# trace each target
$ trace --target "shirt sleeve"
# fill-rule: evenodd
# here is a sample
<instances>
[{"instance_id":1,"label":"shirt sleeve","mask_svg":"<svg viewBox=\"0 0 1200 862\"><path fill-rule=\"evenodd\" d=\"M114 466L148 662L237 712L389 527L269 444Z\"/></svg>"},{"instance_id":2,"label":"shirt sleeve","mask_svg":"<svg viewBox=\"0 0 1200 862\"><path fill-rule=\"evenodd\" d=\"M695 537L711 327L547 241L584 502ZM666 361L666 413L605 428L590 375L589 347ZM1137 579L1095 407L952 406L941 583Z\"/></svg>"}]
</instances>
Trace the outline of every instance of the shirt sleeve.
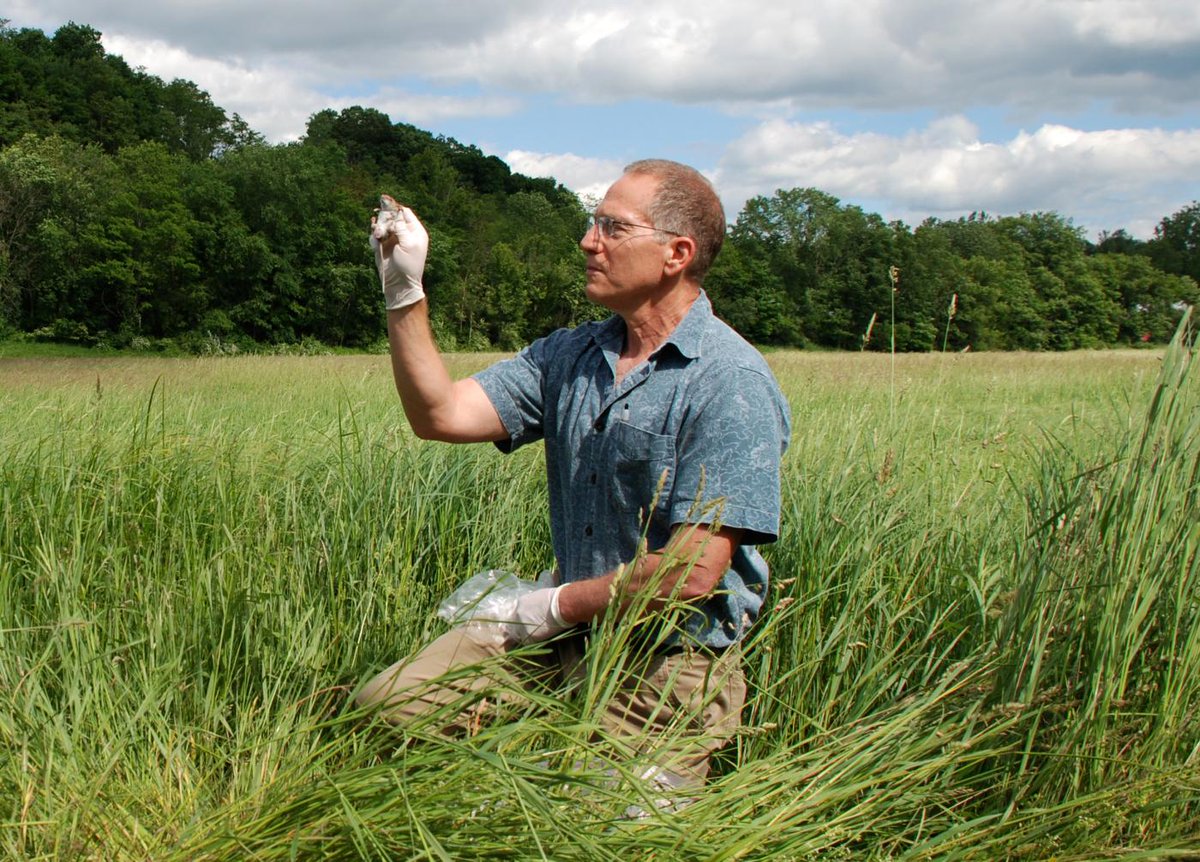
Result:
<instances>
[{"instance_id":1,"label":"shirt sleeve","mask_svg":"<svg viewBox=\"0 0 1200 862\"><path fill-rule=\"evenodd\" d=\"M473 376L494 406L508 435L508 439L495 443L502 452L510 452L524 445L542 439L543 435L545 376L552 347L551 336L532 342L512 358L497 363Z\"/></svg>"},{"instance_id":2,"label":"shirt sleeve","mask_svg":"<svg viewBox=\"0 0 1200 862\"><path fill-rule=\"evenodd\" d=\"M742 541L746 544L770 543L778 538L781 503L781 462L790 434L788 408L775 380L769 374L753 368L740 367L728 370L736 379L725 378L700 392L677 444L676 473L669 513L672 525L687 523L716 523L745 530Z\"/></svg>"}]
</instances>

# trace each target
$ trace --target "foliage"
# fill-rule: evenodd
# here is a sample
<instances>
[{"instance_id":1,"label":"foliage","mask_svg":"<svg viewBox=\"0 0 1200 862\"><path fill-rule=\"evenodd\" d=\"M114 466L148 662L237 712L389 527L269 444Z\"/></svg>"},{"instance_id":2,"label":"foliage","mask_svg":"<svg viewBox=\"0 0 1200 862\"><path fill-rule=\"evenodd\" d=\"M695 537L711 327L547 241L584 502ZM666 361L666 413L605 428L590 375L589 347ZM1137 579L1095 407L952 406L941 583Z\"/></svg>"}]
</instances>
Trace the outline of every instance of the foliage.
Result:
<instances>
[{"instance_id":1,"label":"foliage","mask_svg":"<svg viewBox=\"0 0 1200 862\"><path fill-rule=\"evenodd\" d=\"M37 30L0 29L0 333L20 332L116 347L167 342L197 350L216 339L248 346L319 342L362 349L379 343L384 324L364 226L381 190L389 192L418 211L433 237L426 277L435 332L446 349L516 348L538 336L603 314L584 298L582 255L577 245L584 225L583 205L555 180L524 177L476 147L392 120L372 107L315 112L301 142L272 146L188 80L161 81L104 52L97 30L71 22L50 37ZM1184 308L1198 301L1200 209L1195 203L1162 221L1153 240L1139 243L1118 229L1091 246L1076 227L1054 212L925 222L911 230L815 189L801 187L751 199L739 214L706 284L717 312L757 344L898 351L1082 348L1166 342Z\"/></svg>"},{"instance_id":2,"label":"foliage","mask_svg":"<svg viewBox=\"0 0 1200 862\"><path fill-rule=\"evenodd\" d=\"M1152 261L1163 271L1189 277L1195 282L1200 282L1200 202L1193 202L1171 216L1164 218L1156 228L1154 238L1146 245L1146 250Z\"/></svg>"},{"instance_id":3,"label":"foliage","mask_svg":"<svg viewBox=\"0 0 1200 862\"><path fill-rule=\"evenodd\" d=\"M1093 254L1078 229L1055 213L1031 213L996 219L980 213L952 221L928 220L910 232L902 223L890 224L815 189L796 189L750 200L731 231L726 259L713 270L710 288L719 311L761 343L883 350L982 349L1071 349L1166 341L1186 307L1200 298L1195 281L1158 270L1139 249L1116 251L1112 241L1104 254ZM953 303L957 312L948 322L945 310ZM894 284L888 276L894 266L900 275Z\"/></svg>"},{"instance_id":4,"label":"foliage","mask_svg":"<svg viewBox=\"0 0 1200 862\"><path fill-rule=\"evenodd\" d=\"M161 142L173 152L197 159L259 139L236 114L230 117L190 81L180 80L165 83L142 70L131 70L121 57L106 54L100 43L101 34L89 26L72 23L60 27L52 38L35 29L0 29L0 146L9 145L30 134L61 137L81 144L96 143L109 153L144 140Z\"/></svg>"}]
</instances>

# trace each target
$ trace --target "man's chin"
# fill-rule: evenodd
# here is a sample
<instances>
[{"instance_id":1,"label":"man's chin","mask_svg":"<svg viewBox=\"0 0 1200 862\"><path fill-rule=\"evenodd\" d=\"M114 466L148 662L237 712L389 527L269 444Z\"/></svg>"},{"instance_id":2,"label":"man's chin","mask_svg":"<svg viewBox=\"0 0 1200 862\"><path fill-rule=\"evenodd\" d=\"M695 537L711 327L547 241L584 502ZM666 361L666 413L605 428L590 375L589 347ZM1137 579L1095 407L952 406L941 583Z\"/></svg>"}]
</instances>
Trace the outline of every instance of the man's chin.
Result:
<instances>
[{"instance_id":1,"label":"man's chin","mask_svg":"<svg viewBox=\"0 0 1200 862\"><path fill-rule=\"evenodd\" d=\"M607 293L601 285L589 278L585 286L585 295L590 302L600 305L606 306L605 298Z\"/></svg>"}]
</instances>

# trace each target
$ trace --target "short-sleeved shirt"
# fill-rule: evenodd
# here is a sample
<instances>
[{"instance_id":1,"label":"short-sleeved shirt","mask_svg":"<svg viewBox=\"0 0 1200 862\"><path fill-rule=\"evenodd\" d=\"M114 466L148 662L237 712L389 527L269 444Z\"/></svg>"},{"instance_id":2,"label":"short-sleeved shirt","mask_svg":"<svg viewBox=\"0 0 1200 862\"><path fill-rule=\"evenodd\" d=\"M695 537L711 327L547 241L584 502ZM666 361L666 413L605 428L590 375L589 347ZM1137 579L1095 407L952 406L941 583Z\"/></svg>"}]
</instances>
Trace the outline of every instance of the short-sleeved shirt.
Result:
<instances>
[{"instance_id":1,"label":"short-sleeved shirt","mask_svg":"<svg viewBox=\"0 0 1200 862\"><path fill-rule=\"evenodd\" d=\"M688 639L718 650L740 640L759 614L768 586L768 567L755 546L777 539L780 519L780 463L790 435L790 410L763 356L715 315L703 291L674 332L647 360L615 384L615 370L625 337L625 323L618 317L557 331L475 376L497 411L509 437L497 444L505 452L544 438L553 547L563 583L604 575L635 558L643 534L651 551L664 547L675 525L689 523L717 524L742 530L741 543L714 593L700 602L683 627Z\"/></svg>"}]
</instances>

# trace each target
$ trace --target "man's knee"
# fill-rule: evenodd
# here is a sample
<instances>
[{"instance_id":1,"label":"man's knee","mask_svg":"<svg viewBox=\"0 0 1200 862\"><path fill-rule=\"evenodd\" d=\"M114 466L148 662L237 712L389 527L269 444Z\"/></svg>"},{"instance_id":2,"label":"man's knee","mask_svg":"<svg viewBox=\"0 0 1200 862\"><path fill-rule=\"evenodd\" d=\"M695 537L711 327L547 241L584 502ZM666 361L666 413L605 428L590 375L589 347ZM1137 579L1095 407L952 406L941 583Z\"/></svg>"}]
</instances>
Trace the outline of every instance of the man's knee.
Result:
<instances>
[{"instance_id":1,"label":"man's knee","mask_svg":"<svg viewBox=\"0 0 1200 862\"><path fill-rule=\"evenodd\" d=\"M365 683L354 696L357 707L376 709L384 719L397 723L443 705L475 687L475 680L483 675L468 670L500 655L502 651L480 639L471 637L464 629L451 629L412 655L395 663Z\"/></svg>"}]
</instances>

